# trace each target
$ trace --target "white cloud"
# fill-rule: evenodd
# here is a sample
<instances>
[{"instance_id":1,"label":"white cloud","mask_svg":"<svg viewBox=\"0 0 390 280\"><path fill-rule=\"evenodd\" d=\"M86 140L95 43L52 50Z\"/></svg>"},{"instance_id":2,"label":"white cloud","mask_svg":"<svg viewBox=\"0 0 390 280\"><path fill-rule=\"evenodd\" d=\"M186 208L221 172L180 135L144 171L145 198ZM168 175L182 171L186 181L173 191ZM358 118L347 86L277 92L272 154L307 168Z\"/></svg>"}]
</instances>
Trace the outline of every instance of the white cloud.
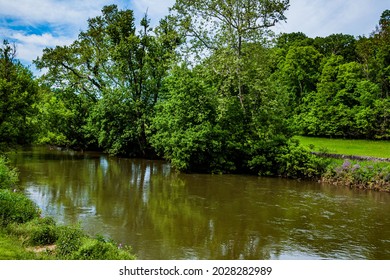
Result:
<instances>
[{"instance_id":1,"label":"white cloud","mask_svg":"<svg viewBox=\"0 0 390 280\"><path fill-rule=\"evenodd\" d=\"M379 20L381 14L384 10L389 8L387 1L379 0L290 0L290 9L286 12L287 19L287 23L282 23L273 29L277 32L295 32L300 31L311 37L322 36L327 36L331 34L339 33L350 34L355 36L362 35L367 35L376 28L375 27Z\"/></svg>"},{"instance_id":2,"label":"white cloud","mask_svg":"<svg viewBox=\"0 0 390 280\"><path fill-rule=\"evenodd\" d=\"M13 34L12 38L18 41L18 58L25 61L31 61L35 59L42 54L43 49L47 47L51 47L67 45L71 44L74 40L73 38L61 36L59 37L53 37L53 34L45 33L41 35L34 35L36 34L28 35L19 32Z\"/></svg>"},{"instance_id":3,"label":"white cloud","mask_svg":"<svg viewBox=\"0 0 390 280\"><path fill-rule=\"evenodd\" d=\"M0 16L16 18L18 22L23 22L31 24L47 23L51 24L60 25L65 24L75 26L84 25L87 18L98 14L103 6L111 1L103 0L87 0L83 1L71 0L17 0L19 1L0 0Z\"/></svg>"},{"instance_id":4,"label":"white cloud","mask_svg":"<svg viewBox=\"0 0 390 280\"><path fill-rule=\"evenodd\" d=\"M102 7L106 5L115 4L121 9L134 9L135 17L139 20L147 10L149 18L153 19L151 24L156 24L159 19L168 13L168 7L174 4L174 0L160 1L162 0L136 0L132 1L124 0L34 0L0 0L0 36L16 43L18 51L18 58L28 64L42 54L42 50L46 47L54 47L58 45L67 45L72 43L77 37L80 31L87 29L87 19L101 14Z\"/></svg>"},{"instance_id":5,"label":"white cloud","mask_svg":"<svg viewBox=\"0 0 390 280\"><path fill-rule=\"evenodd\" d=\"M46 47L53 47L57 45L67 45L75 40L80 31L87 29L87 19L101 14L101 10L104 5L116 4L120 9L133 9L138 23L140 18L147 12L152 21L152 25L156 25L160 18L168 14L168 8L174 4L175 0L47 0L0 0L0 39L6 38L17 42L18 52L18 58L29 63L38 56L42 54L42 50ZM288 23L282 23L273 29L277 32L290 32L301 31L310 37L325 36L335 33L341 33L355 35L367 35L374 30L381 14L384 10L389 8L386 0L290 0L291 7L286 14Z\"/></svg>"},{"instance_id":6,"label":"white cloud","mask_svg":"<svg viewBox=\"0 0 390 280\"><path fill-rule=\"evenodd\" d=\"M14 38L20 42L27 44L32 44L40 46L46 46L50 47L60 45L65 45L70 44L73 42L72 38L66 37L53 37L53 35L48 33L45 33L41 35L31 34L33 35L27 35L20 33L16 33L13 35L13 39Z\"/></svg>"},{"instance_id":7,"label":"white cloud","mask_svg":"<svg viewBox=\"0 0 390 280\"><path fill-rule=\"evenodd\" d=\"M12 42L16 42L17 48L17 58L29 65L35 59L42 54L42 50L46 47L54 47L58 45L67 45L72 43L77 37L80 31L86 29L88 17L89 18L99 15L103 6L111 4L110 0L22 0L0 0L0 33L1 39L5 38ZM119 5L122 1L116 1Z\"/></svg>"},{"instance_id":8,"label":"white cloud","mask_svg":"<svg viewBox=\"0 0 390 280\"><path fill-rule=\"evenodd\" d=\"M168 14L168 8L174 5L175 0L164 0L166 1L158 0L136 0L138 1L133 1L132 4L134 8L137 13L141 13L144 15L146 11L149 17L154 19L157 18L159 19Z\"/></svg>"}]
</instances>

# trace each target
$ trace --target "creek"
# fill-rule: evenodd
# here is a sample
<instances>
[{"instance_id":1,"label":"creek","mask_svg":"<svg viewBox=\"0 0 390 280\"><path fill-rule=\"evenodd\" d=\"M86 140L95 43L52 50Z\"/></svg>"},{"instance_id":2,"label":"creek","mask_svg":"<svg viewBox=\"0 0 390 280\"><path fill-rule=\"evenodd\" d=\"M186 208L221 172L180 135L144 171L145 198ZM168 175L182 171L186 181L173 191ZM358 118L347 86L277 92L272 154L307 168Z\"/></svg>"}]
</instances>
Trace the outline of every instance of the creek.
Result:
<instances>
[{"instance_id":1,"label":"creek","mask_svg":"<svg viewBox=\"0 0 390 280\"><path fill-rule=\"evenodd\" d=\"M138 259L340 259L390 259L390 193L354 190L311 182L241 175L213 175L177 173L164 161L111 157L103 153L50 150L46 147L31 147L10 154L11 162L19 169L21 189L42 209L43 216L51 216L60 224L79 224L90 235L102 235L124 245L130 245Z\"/></svg>"}]
</instances>

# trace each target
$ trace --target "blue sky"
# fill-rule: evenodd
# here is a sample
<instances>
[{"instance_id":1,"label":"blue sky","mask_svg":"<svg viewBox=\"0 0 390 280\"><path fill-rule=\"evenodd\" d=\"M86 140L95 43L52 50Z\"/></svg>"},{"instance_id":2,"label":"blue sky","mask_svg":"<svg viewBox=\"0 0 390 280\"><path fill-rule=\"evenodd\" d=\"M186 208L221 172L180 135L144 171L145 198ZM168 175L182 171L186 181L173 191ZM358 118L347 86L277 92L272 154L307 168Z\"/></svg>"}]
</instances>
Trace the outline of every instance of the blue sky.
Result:
<instances>
[{"instance_id":1,"label":"blue sky","mask_svg":"<svg viewBox=\"0 0 390 280\"><path fill-rule=\"evenodd\" d=\"M122 9L133 9L139 20L147 9L149 17L153 19L152 24L157 23L160 18L168 13L168 7L173 6L174 0L0 0L0 40L6 39L17 44L17 58L27 65L31 65L32 61L42 54L43 48L70 44L74 41L81 30L85 30L87 26L87 19L99 15L103 5L116 4ZM322 36L338 33L350 34L355 36L362 35L369 35L375 28L383 11L390 8L388 0L290 0L291 5L287 14L287 22L280 24L273 29L277 32L288 32L301 31L311 37Z\"/></svg>"}]
</instances>

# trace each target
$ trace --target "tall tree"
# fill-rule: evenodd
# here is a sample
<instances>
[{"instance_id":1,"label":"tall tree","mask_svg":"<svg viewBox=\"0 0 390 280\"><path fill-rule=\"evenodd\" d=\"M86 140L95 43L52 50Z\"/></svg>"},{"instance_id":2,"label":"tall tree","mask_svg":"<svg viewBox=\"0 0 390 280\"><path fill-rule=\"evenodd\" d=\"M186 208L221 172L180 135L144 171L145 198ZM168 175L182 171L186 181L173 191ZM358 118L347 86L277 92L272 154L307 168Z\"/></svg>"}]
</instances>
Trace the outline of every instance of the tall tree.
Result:
<instances>
[{"instance_id":1,"label":"tall tree","mask_svg":"<svg viewBox=\"0 0 390 280\"><path fill-rule=\"evenodd\" d=\"M16 46L11 44L7 41L4 41L2 46L0 46L0 142L5 142L9 144L19 143L20 144L27 143L32 141L35 133L35 126L33 117L36 113L37 109L35 105L38 99L38 86L33 77L32 72L22 65L16 58Z\"/></svg>"},{"instance_id":2,"label":"tall tree","mask_svg":"<svg viewBox=\"0 0 390 280\"><path fill-rule=\"evenodd\" d=\"M157 100L162 81L175 55L175 48L180 42L179 36L175 32L172 21L169 17L162 19L155 32L151 29L147 15L142 20L138 31L135 25L133 11L129 10L119 10L115 4L102 8L102 15L88 20L88 30L80 33L78 40L68 47L58 47L54 49L45 49L42 57L36 61L37 67L50 69L44 78L54 88L73 92L75 97L84 96L83 100L92 104L88 112L84 113L84 134L87 143L94 139L101 148L115 154L140 155L145 156L149 148L146 137L148 119L153 112L153 107Z\"/></svg>"},{"instance_id":3,"label":"tall tree","mask_svg":"<svg viewBox=\"0 0 390 280\"><path fill-rule=\"evenodd\" d=\"M217 54L221 57L221 62L216 65L230 65L229 69L225 69L232 75L237 82L236 88L237 88L236 94L240 101L242 108L245 108L244 103L245 87L242 76L244 63L243 58L244 45L248 43L258 42L262 42L265 34L269 27L274 26L278 22L286 19L284 12L289 8L289 0L215 0L211 1L203 0L188 1L182 0L177 0L172 10L176 12L179 19L188 36L192 38L191 45L199 48L207 53L213 52Z\"/></svg>"}]
</instances>

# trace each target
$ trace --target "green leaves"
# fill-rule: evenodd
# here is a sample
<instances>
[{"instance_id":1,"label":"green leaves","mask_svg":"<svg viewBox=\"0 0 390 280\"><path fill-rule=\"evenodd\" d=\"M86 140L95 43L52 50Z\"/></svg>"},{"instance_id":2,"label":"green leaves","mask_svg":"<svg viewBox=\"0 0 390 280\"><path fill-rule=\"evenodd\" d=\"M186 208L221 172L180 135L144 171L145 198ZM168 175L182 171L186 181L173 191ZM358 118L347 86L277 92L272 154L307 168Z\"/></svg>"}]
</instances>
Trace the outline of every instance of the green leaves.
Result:
<instances>
[{"instance_id":1,"label":"green leaves","mask_svg":"<svg viewBox=\"0 0 390 280\"><path fill-rule=\"evenodd\" d=\"M35 104L38 100L38 86L31 72L17 61L15 57L16 53L16 47L10 45L7 41L3 41L3 46L0 46L0 143L4 142L10 145L15 144L22 144L29 143L33 140L36 128L33 119L37 112Z\"/></svg>"},{"instance_id":2,"label":"green leaves","mask_svg":"<svg viewBox=\"0 0 390 280\"><path fill-rule=\"evenodd\" d=\"M175 57L175 49L180 42L179 35L175 30L174 21L168 17L162 20L155 33L149 26L149 20L146 15L141 21L141 26L138 32L134 20L133 10L119 10L115 4L102 8L102 15L88 20L88 30L80 33L79 38L74 43L67 47L57 47L53 49L45 49L42 57L36 61L37 68L47 68L47 72L41 80L50 87L59 105L52 104L49 97L43 108L42 113L47 120L46 125L47 134L41 141L49 142L53 144L62 143L73 147L84 148L96 146L113 154L140 156L149 156L153 154L146 138L146 132L150 118L153 114L163 80ZM60 124L56 119L64 120ZM75 133L70 133L70 127Z\"/></svg>"},{"instance_id":3,"label":"green leaves","mask_svg":"<svg viewBox=\"0 0 390 280\"><path fill-rule=\"evenodd\" d=\"M28 221L39 216L39 211L38 207L28 198L24 194L12 192L11 190L6 190L0 189L0 225L7 225L14 222L17 223L23 223Z\"/></svg>"},{"instance_id":4,"label":"green leaves","mask_svg":"<svg viewBox=\"0 0 390 280\"><path fill-rule=\"evenodd\" d=\"M18 181L18 173L16 169L9 166L8 161L4 156L0 155L0 189L6 189L10 190L14 188L16 185Z\"/></svg>"},{"instance_id":5,"label":"green leaves","mask_svg":"<svg viewBox=\"0 0 390 280\"><path fill-rule=\"evenodd\" d=\"M160 155L172 162L173 166L180 170L193 171L212 171L217 172L223 167L218 164L218 157L223 157L221 149L221 144L216 125L217 119L217 101L215 92L212 86L205 81L202 77L200 67L191 71L184 66L175 68L170 77L165 82L165 89L166 93L156 108L156 115L152 122L152 127L153 133L150 138L150 142Z\"/></svg>"},{"instance_id":6,"label":"green leaves","mask_svg":"<svg viewBox=\"0 0 390 280\"><path fill-rule=\"evenodd\" d=\"M191 1L187 1L177 0L173 8L181 21L182 27L186 30L188 35L193 36L195 44L200 43L205 47L211 50L216 50L227 47L234 49L240 54L243 42L252 42L260 38L267 28L273 26L277 22L282 21L286 19L284 13L289 7L289 0L268 0L246 1L227 1L221 0L207 1L203 0Z\"/></svg>"},{"instance_id":7,"label":"green leaves","mask_svg":"<svg viewBox=\"0 0 390 280\"><path fill-rule=\"evenodd\" d=\"M271 78L276 90L285 101L290 114L289 122L290 128L299 134L318 136L384 139L388 138L388 122L387 118L389 95L388 69L390 64L388 44L390 38L386 21L388 12L384 11L381 19L382 23L369 38L361 37L357 39L350 35L334 34L323 38L319 37L312 39L301 33L282 34L277 38L272 57L275 63L274 72Z\"/></svg>"}]
</instances>

